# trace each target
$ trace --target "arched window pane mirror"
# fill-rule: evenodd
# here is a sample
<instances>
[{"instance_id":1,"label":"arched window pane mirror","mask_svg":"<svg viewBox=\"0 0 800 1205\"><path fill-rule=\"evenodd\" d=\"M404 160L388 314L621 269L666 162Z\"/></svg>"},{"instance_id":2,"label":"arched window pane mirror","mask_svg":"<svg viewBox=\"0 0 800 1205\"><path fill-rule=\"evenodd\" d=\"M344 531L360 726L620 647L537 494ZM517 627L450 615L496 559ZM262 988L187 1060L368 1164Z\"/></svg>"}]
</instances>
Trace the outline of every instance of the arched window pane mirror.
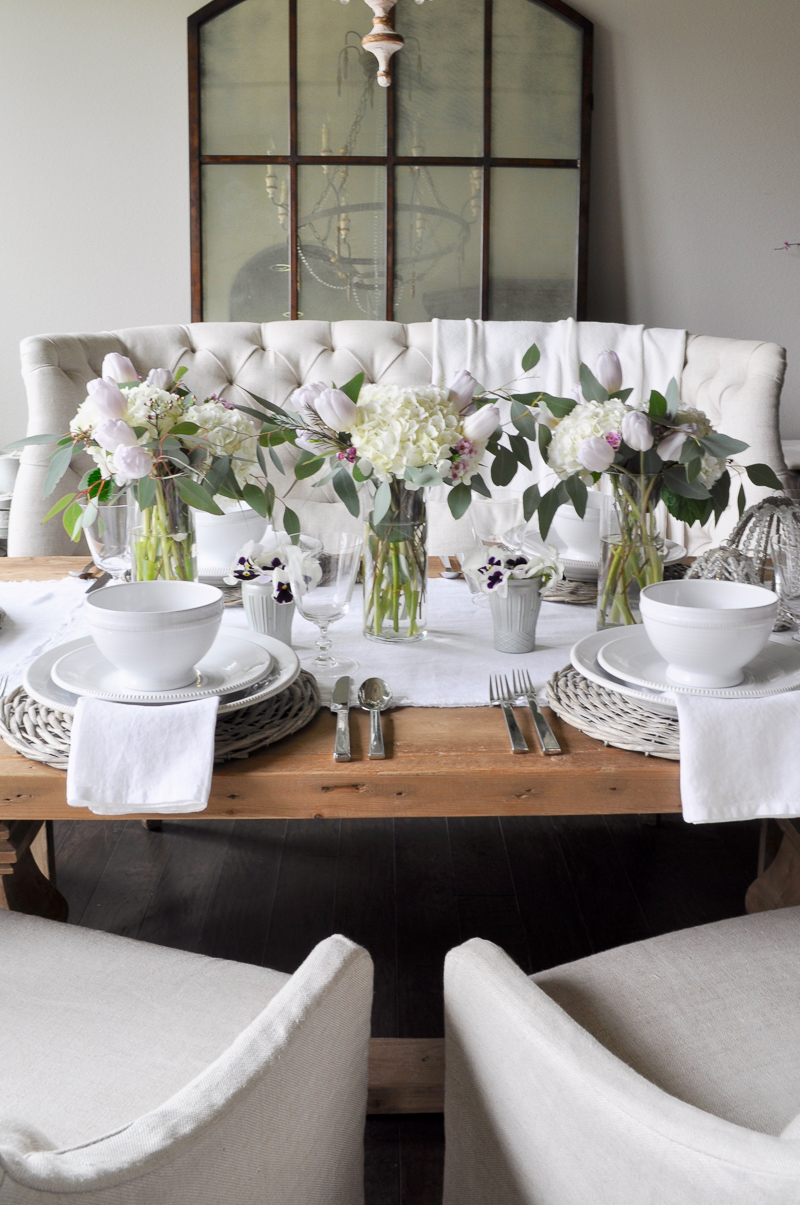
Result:
<instances>
[{"instance_id":1,"label":"arched window pane mirror","mask_svg":"<svg viewBox=\"0 0 800 1205\"><path fill-rule=\"evenodd\" d=\"M559 0L400 0L392 15L406 46L392 60L392 87L376 86L377 60L360 46L372 13L360 0L214 0L189 18L193 319L236 320L387 318L408 322L440 317L551 320L584 315L585 293L592 24Z\"/></svg>"}]
</instances>

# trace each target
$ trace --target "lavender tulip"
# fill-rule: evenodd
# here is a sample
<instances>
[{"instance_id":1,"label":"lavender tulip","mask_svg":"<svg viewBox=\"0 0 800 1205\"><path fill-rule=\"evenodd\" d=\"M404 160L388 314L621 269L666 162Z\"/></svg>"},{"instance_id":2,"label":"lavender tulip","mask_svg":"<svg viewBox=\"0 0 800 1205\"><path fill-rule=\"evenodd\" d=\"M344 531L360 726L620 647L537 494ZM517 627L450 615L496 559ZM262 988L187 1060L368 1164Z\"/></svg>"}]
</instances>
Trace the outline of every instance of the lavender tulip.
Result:
<instances>
[{"instance_id":1,"label":"lavender tulip","mask_svg":"<svg viewBox=\"0 0 800 1205\"><path fill-rule=\"evenodd\" d=\"M477 410L466 418L463 425L463 430L465 438L473 442L480 442L488 440L500 422L500 414L498 406L492 405Z\"/></svg>"},{"instance_id":2,"label":"lavender tulip","mask_svg":"<svg viewBox=\"0 0 800 1205\"><path fill-rule=\"evenodd\" d=\"M607 439L601 436L592 436L582 441L578 451L578 459L588 471L602 473L614 462L615 451Z\"/></svg>"},{"instance_id":3,"label":"lavender tulip","mask_svg":"<svg viewBox=\"0 0 800 1205\"><path fill-rule=\"evenodd\" d=\"M146 379L146 384L162 390L169 391L174 379L173 374L169 369L162 368L151 369Z\"/></svg>"},{"instance_id":4,"label":"lavender tulip","mask_svg":"<svg viewBox=\"0 0 800 1205\"><path fill-rule=\"evenodd\" d=\"M618 354L611 350L604 350L598 355L595 367L595 376L599 383L605 387L609 394L617 393L622 387L622 369Z\"/></svg>"},{"instance_id":5,"label":"lavender tulip","mask_svg":"<svg viewBox=\"0 0 800 1205\"><path fill-rule=\"evenodd\" d=\"M627 413L622 420L621 429L622 438L633 451L646 451L653 447L654 439L651 423L645 414L639 411L633 410Z\"/></svg>"},{"instance_id":6,"label":"lavender tulip","mask_svg":"<svg viewBox=\"0 0 800 1205\"><path fill-rule=\"evenodd\" d=\"M316 399L328 388L322 381L304 385L295 390L289 400L291 404L307 422L317 417L316 406Z\"/></svg>"},{"instance_id":7,"label":"lavender tulip","mask_svg":"<svg viewBox=\"0 0 800 1205\"><path fill-rule=\"evenodd\" d=\"M101 371L102 377L108 378L117 383L123 383L138 382L138 377L134 365L128 357L115 353L109 353L104 358Z\"/></svg>"},{"instance_id":8,"label":"lavender tulip","mask_svg":"<svg viewBox=\"0 0 800 1205\"><path fill-rule=\"evenodd\" d=\"M321 420L327 427L336 432L348 430L352 426L357 414L357 408L355 404L342 390L334 389L326 389L317 396L315 403L316 412Z\"/></svg>"},{"instance_id":9,"label":"lavender tulip","mask_svg":"<svg viewBox=\"0 0 800 1205\"><path fill-rule=\"evenodd\" d=\"M116 449L112 460L114 471L121 476L130 480L139 479L149 475L153 467L151 457L146 450L138 446L129 446L121 445Z\"/></svg>"},{"instance_id":10,"label":"lavender tulip","mask_svg":"<svg viewBox=\"0 0 800 1205\"><path fill-rule=\"evenodd\" d=\"M697 430L696 424L690 423L678 427L660 441L657 446L657 453L663 461L678 460L684 443L690 434L696 434Z\"/></svg>"},{"instance_id":11,"label":"lavender tulip","mask_svg":"<svg viewBox=\"0 0 800 1205\"><path fill-rule=\"evenodd\" d=\"M113 453L121 446L134 446L137 442L137 436L129 424L120 419L105 419L94 429L94 437L97 443L108 452Z\"/></svg>"},{"instance_id":12,"label":"lavender tulip","mask_svg":"<svg viewBox=\"0 0 800 1205\"><path fill-rule=\"evenodd\" d=\"M123 417L127 408L127 400L114 381L101 378L97 378L87 382L87 392L91 398L97 411L105 418L119 419Z\"/></svg>"},{"instance_id":13,"label":"lavender tulip","mask_svg":"<svg viewBox=\"0 0 800 1205\"><path fill-rule=\"evenodd\" d=\"M466 370L462 369L458 372L449 385L449 400L456 405L462 416L474 413L476 408L473 398L478 385L476 378Z\"/></svg>"}]
</instances>

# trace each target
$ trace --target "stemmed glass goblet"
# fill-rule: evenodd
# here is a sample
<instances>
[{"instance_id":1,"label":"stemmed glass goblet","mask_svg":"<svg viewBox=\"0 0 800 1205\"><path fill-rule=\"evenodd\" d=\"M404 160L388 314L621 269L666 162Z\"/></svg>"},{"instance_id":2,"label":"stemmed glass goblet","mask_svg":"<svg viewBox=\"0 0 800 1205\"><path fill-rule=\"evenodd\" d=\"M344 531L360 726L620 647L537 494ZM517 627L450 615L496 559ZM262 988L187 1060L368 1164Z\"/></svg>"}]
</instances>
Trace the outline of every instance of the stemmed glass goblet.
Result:
<instances>
[{"instance_id":1,"label":"stemmed glass goblet","mask_svg":"<svg viewBox=\"0 0 800 1205\"><path fill-rule=\"evenodd\" d=\"M361 559L364 536L341 532L317 533L312 551L302 550L302 555L290 558L288 567L295 604L300 615L317 625L319 629L316 657L303 659L304 667L314 673L318 680L329 683L335 678L358 668L358 663L351 659L335 655L331 652L332 642L328 634L329 625L347 614Z\"/></svg>"},{"instance_id":2,"label":"stemmed glass goblet","mask_svg":"<svg viewBox=\"0 0 800 1205\"><path fill-rule=\"evenodd\" d=\"M127 580L131 566L129 538L128 499L124 496L119 500L98 506L96 519L84 529L92 557L98 568L110 574L112 581L108 584L113 585Z\"/></svg>"},{"instance_id":3,"label":"stemmed glass goblet","mask_svg":"<svg viewBox=\"0 0 800 1205\"><path fill-rule=\"evenodd\" d=\"M800 579L800 546L793 544L778 544L773 540L770 548L775 588L780 602L792 619L794 627L793 640L800 640Z\"/></svg>"}]
</instances>

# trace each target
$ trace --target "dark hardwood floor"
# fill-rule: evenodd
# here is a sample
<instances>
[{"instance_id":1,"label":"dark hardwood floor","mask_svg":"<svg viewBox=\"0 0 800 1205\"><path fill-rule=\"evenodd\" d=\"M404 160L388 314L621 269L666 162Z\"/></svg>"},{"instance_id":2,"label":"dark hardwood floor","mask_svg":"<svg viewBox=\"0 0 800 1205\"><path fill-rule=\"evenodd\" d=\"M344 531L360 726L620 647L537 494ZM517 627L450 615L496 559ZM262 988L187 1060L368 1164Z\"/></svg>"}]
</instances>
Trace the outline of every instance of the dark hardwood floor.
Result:
<instances>
[{"instance_id":1,"label":"dark hardwood floor","mask_svg":"<svg viewBox=\"0 0 800 1205\"><path fill-rule=\"evenodd\" d=\"M70 922L193 951L294 971L319 940L338 931L367 947L375 963L374 1036L439 1036L443 1033L442 964L448 949L475 935L497 942L528 974L623 943L743 913L745 892L756 873L758 824L690 826L674 815L655 825L635 816L606 817L318 821L164 821L162 832L147 831L138 821L72 821L56 823L58 885L70 904ZM439 1116L370 1117L366 1145L367 1205L430 1205L441 1200L443 1125Z\"/></svg>"}]
</instances>

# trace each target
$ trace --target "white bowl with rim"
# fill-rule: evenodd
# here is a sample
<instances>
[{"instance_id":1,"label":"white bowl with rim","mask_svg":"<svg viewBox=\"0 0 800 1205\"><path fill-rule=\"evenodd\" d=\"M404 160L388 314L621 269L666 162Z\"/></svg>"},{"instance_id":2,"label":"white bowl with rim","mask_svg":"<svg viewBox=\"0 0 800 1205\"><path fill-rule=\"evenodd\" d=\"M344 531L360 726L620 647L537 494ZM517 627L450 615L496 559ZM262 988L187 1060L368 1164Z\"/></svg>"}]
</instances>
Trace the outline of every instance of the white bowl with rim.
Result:
<instances>
[{"instance_id":1,"label":"white bowl with rim","mask_svg":"<svg viewBox=\"0 0 800 1205\"><path fill-rule=\"evenodd\" d=\"M84 604L85 616L90 633L104 657L121 671L127 683L142 690L159 691L181 688L190 684L196 675L195 666L212 647L220 627L224 609L223 594L217 587L196 582L162 581L127 582L87 594Z\"/></svg>"},{"instance_id":2,"label":"white bowl with rim","mask_svg":"<svg viewBox=\"0 0 800 1205\"><path fill-rule=\"evenodd\" d=\"M766 647L777 615L778 603L776 595L765 587L727 581L692 579L660 582L644 587L640 595L640 612L649 641L667 663L667 677L677 684L704 689L736 686L744 680L744 668Z\"/></svg>"},{"instance_id":3,"label":"white bowl with rim","mask_svg":"<svg viewBox=\"0 0 800 1205\"><path fill-rule=\"evenodd\" d=\"M584 561L599 565L601 555L600 538L601 495L595 491L588 491L587 504L584 517L579 517L573 505L569 503L558 506L553 519L553 528L559 538L564 545L563 556L570 560Z\"/></svg>"}]
</instances>

